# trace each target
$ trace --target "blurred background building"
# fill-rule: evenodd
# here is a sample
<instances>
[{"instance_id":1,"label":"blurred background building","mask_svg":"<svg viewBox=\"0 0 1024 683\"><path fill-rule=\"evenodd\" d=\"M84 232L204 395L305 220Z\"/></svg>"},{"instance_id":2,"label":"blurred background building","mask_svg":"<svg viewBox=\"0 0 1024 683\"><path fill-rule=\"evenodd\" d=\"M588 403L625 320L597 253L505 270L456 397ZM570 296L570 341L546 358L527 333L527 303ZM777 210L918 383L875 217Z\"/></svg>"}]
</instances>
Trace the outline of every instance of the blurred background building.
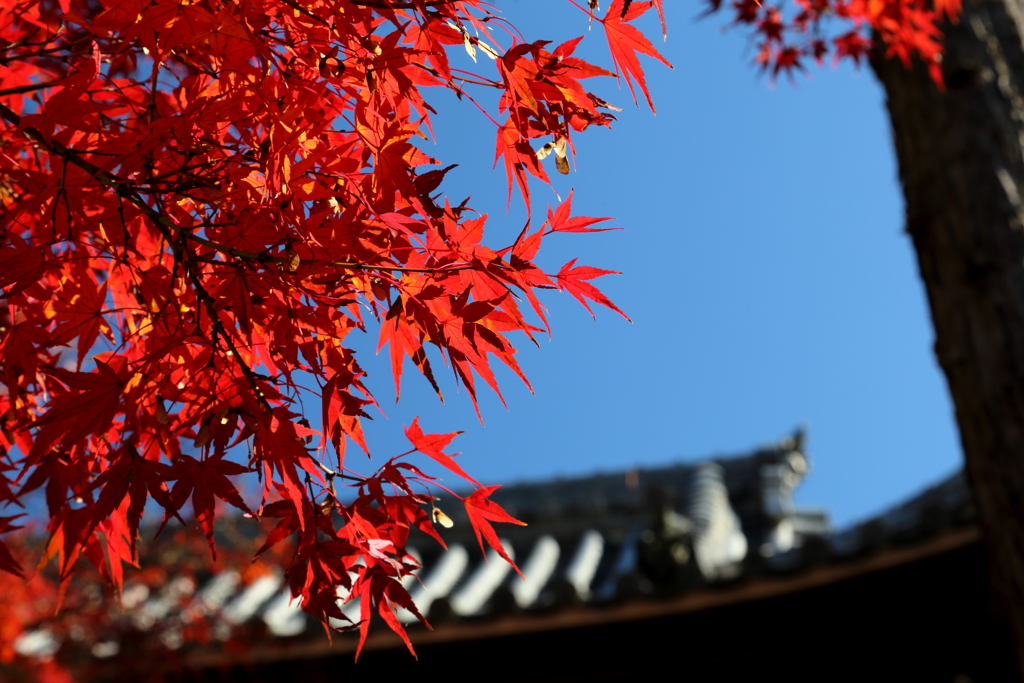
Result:
<instances>
[{"instance_id":1,"label":"blurred background building","mask_svg":"<svg viewBox=\"0 0 1024 683\"><path fill-rule=\"evenodd\" d=\"M986 569L969 491L958 474L859 524L833 530L826 509L795 506L792 492L811 471L801 432L748 454L653 469L639 469L523 484L498 490L493 499L529 526L498 528L506 547L524 573L522 580L492 551L485 560L455 499L437 501L455 525L442 531L449 550L424 537L414 544L424 569L406 586L434 629L423 628L410 613L399 612L420 658L416 662L384 625L372 630L359 664L353 663L356 636L336 633L332 640L290 600L282 573L221 563L215 572L186 567L166 575L142 575L126 584L122 610L98 586L79 588L88 598L55 619L39 622L14 645L24 659L56 658L84 681L328 681L378 670L426 680L483 676L489 681L627 680L639 676L670 676L699 681L777 678L794 681L849 680L1008 681L1014 672L999 606L990 602ZM244 520L239 520L235 536L224 536L223 545L245 541ZM359 604L347 603L345 613L358 621Z\"/></svg>"}]
</instances>

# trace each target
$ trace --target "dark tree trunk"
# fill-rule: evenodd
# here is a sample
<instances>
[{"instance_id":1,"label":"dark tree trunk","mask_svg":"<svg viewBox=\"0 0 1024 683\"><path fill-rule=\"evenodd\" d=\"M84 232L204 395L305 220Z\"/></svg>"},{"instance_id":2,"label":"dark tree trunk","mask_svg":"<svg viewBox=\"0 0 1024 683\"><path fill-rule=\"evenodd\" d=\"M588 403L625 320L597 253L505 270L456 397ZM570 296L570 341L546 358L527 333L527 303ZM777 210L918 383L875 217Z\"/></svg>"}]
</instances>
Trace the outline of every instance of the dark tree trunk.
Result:
<instances>
[{"instance_id":1,"label":"dark tree trunk","mask_svg":"<svg viewBox=\"0 0 1024 683\"><path fill-rule=\"evenodd\" d=\"M935 351L950 388L960 432L967 474L974 492L997 592L1013 625L1017 662L1024 673L1024 202L1024 0L967 0L960 22L947 27L943 70L948 89L939 91L920 64L908 70L898 61L875 56L873 67L885 87L906 205L906 229L914 243L936 333Z\"/></svg>"}]
</instances>

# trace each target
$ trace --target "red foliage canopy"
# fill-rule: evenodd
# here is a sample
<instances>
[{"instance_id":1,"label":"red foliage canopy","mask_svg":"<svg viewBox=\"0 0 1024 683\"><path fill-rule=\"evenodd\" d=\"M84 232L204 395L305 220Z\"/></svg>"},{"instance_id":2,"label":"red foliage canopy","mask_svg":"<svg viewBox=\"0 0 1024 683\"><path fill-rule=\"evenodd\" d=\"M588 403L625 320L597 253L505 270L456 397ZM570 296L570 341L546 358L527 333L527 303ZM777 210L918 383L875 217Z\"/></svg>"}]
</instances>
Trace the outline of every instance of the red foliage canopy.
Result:
<instances>
[{"instance_id":1,"label":"red foliage canopy","mask_svg":"<svg viewBox=\"0 0 1024 683\"><path fill-rule=\"evenodd\" d=\"M121 590L124 563L137 563L136 538L147 503L180 520L187 501L213 552L216 515L224 504L275 523L259 553L290 537L297 548L288 568L292 593L318 619L347 621L336 596L363 599L363 636L374 610L401 634L394 610L412 605L399 580L417 567L404 545L412 527L434 536L431 497L412 485L437 483L403 458L418 450L476 487L464 501L478 537L503 553L490 522L514 522L445 450L455 435L425 434L415 421L405 432L414 449L367 475L354 473L344 461L348 442L367 451L360 421L375 401L345 337L372 320L391 357L397 392L406 357L438 389L431 360L440 357L475 402L478 380L499 391L490 363L502 362L524 380L508 333L532 336L548 326L536 289L557 289L619 311L591 282L610 271L569 263L551 274L533 263L544 238L556 232L592 232L599 219L571 215L571 198L500 249L484 246L485 217L443 198L439 190L448 170L416 145L431 134L426 88L446 88L476 105L472 88L497 90L496 156L529 208L529 177L549 182L542 159L554 153L556 169L568 174L577 133L613 122L609 105L583 87L586 78L616 75L573 56L581 37L558 45L524 41L481 0L0 0L0 243L1 506L18 506L31 491L45 490L49 540L39 566L57 557L57 603L82 556ZM757 61L774 74L798 68L805 55L861 58L874 27L900 57L938 58L936 20L956 11L954 0L797 0L798 16L784 21L782 8L736 0L736 23L755 25L763 43ZM668 63L631 22L655 7L664 29L662 1L615 0L607 9L568 0L605 29L614 68L651 103L639 54ZM491 77L450 67L450 48L494 62ZM247 506L231 478L251 472L262 481L262 500ZM322 429L316 432L299 410L301 394L316 394L322 405ZM826 15L849 19L855 27L826 45L820 25ZM22 564L0 540L0 571L21 576ZM338 492L343 480L356 490L354 501ZM0 518L0 534L14 529L11 516ZM544 327L527 322L524 300Z\"/></svg>"}]
</instances>

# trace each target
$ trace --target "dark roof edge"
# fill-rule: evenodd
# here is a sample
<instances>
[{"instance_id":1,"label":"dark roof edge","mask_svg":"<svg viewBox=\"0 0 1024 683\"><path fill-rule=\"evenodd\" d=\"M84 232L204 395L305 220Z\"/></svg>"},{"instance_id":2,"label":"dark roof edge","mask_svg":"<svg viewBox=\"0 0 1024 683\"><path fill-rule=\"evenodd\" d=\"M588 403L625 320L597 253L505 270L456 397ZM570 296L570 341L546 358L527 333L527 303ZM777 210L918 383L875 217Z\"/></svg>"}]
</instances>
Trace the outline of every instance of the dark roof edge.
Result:
<instances>
[{"instance_id":1,"label":"dark roof edge","mask_svg":"<svg viewBox=\"0 0 1024 683\"><path fill-rule=\"evenodd\" d=\"M692 591L667 600L641 599L599 608L584 606L571 607L542 615L512 614L489 621L443 624L433 631L415 630L409 634L414 646L477 640L634 621L690 613L781 596L845 581L874 572L893 568L956 550L980 541L980 530L975 526L951 528L944 533L913 545L888 547L861 559L818 566L796 575L760 577L727 589L707 589ZM251 665L298 658L315 658L348 654L355 652L356 640L352 638L335 638L332 643L325 638L314 641L282 642L278 645L264 644L257 650L243 654L229 655L218 649L204 647L190 652L185 658L187 667L197 669L238 665ZM385 650L405 648L398 635L382 629L370 632L363 650Z\"/></svg>"}]
</instances>

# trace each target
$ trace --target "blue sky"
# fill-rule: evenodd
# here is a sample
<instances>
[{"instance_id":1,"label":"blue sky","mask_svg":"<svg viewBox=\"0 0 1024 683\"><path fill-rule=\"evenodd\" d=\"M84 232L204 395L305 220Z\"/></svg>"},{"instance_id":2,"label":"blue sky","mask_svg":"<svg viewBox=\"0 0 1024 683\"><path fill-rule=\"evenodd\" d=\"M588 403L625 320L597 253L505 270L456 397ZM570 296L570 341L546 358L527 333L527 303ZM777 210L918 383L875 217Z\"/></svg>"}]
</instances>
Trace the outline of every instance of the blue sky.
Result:
<instances>
[{"instance_id":1,"label":"blue sky","mask_svg":"<svg viewBox=\"0 0 1024 683\"><path fill-rule=\"evenodd\" d=\"M427 432L466 431L455 443L463 466L487 485L655 465L752 449L807 424L813 471L797 496L803 504L827 506L840 526L879 510L960 467L961 455L947 389L932 354L932 330L910 243L902 230L902 205L882 90L868 69L816 67L794 87L784 81L773 87L750 65L752 52L742 32L724 30L724 16L697 21L699 3L668 3L669 41L662 43L653 11L639 23L676 69L644 60L658 114L634 107L629 93L610 79L594 85L599 95L624 109L613 130L591 130L577 137L577 169L567 177L553 176L562 198L574 187L577 214L615 217L620 231L591 235L556 235L545 243L539 262L552 272L570 259L623 273L596 282L633 319L633 324L602 308L595 320L565 294L547 296L554 337L537 348L522 339L519 359L537 394L531 395L510 372L499 375L509 408L482 391L483 426L477 421L467 396L447 381L446 404L441 406L425 381L407 364L401 404L395 405L386 355L374 357L375 340L351 338L388 419L377 419L366 428L375 460L408 449L400 428L418 414ZM506 213L504 171L492 169L495 128L471 106L440 90L428 100L440 111L434 122L438 143L424 148L445 163L459 163L443 187L455 201L472 194L472 207L490 214L487 243L499 247L511 242L524 222L520 205ZM586 17L568 3L521 0L500 3L505 15L529 38L560 42L588 32ZM595 26L577 54L611 68L602 31ZM539 184L534 189L536 215L557 198ZM493 74L493 65L481 57L480 73ZM353 454L349 464L358 470L370 470Z\"/></svg>"}]
</instances>

